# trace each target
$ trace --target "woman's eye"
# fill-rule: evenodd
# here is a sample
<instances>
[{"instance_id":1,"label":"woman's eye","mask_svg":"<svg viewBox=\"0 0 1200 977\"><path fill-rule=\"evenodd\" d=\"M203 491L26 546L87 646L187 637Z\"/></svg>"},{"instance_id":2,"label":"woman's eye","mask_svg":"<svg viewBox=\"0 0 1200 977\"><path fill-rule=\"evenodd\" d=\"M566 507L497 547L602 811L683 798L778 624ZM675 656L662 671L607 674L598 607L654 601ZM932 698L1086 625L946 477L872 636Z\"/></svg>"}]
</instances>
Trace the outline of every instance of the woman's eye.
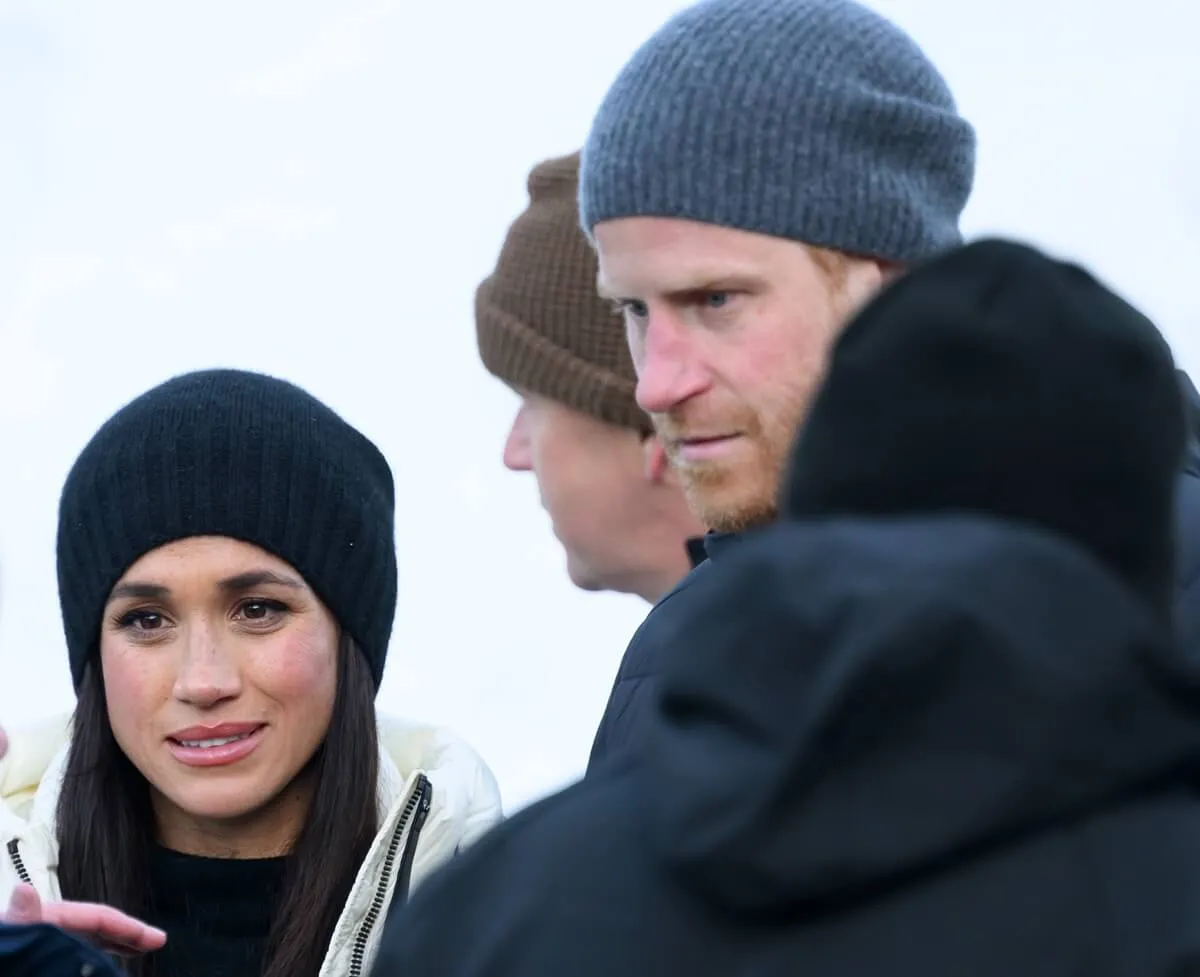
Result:
<instances>
[{"instance_id":1,"label":"woman's eye","mask_svg":"<svg viewBox=\"0 0 1200 977\"><path fill-rule=\"evenodd\" d=\"M119 629L139 635L148 635L164 630L167 626L167 621L161 613L148 610L131 610L121 615L115 622Z\"/></svg>"},{"instance_id":2,"label":"woman's eye","mask_svg":"<svg viewBox=\"0 0 1200 977\"><path fill-rule=\"evenodd\" d=\"M729 292L708 292L705 297L706 303L709 308L717 309L722 308L728 303L729 297Z\"/></svg>"},{"instance_id":3,"label":"woman's eye","mask_svg":"<svg viewBox=\"0 0 1200 977\"><path fill-rule=\"evenodd\" d=\"M146 611L136 611L127 617L128 626L132 627L137 630L148 631L160 629L163 624L163 620L162 616L156 612Z\"/></svg>"},{"instance_id":4,"label":"woman's eye","mask_svg":"<svg viewBox=\"0 0 1200 977\"><path fill-rule=\"evenodd\" d=\"M284 605L275 601L260 599L244 601L239 608L239 613L245 620L259 623L272 621L287 609Z\"/></svg>"}]
</instances>

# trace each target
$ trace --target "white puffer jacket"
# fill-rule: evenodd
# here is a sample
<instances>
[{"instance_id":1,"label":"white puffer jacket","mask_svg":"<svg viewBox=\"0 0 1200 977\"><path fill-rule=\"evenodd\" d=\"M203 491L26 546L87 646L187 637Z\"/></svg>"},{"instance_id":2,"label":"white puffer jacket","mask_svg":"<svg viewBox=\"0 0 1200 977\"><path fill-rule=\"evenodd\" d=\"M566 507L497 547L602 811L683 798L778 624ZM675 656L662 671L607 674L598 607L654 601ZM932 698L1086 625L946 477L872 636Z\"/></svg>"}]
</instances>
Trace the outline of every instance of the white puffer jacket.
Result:
<instances>
[{"instance_id":1,"label":"white puffer jacket","mask_svg":"<svg viewBox=\"0 0 1200 977\"><path fill-rule=\"evenodd\" d=\"M406 863L411 863L410 887L416 887L430 871L474 840L502 817L499 789L488 767L471 748L443 729L381 717L380 830L361 868L342 914L320 973L321 977L363 977L370 973L389 907ZM0 763L0 906L6 905L12 888L20 881L31 882L45 900L59 899L54 814L64 771L69 735L69 717L61 716L33 726L9 731L10 749Z\"/></svg>"}]
</instances>

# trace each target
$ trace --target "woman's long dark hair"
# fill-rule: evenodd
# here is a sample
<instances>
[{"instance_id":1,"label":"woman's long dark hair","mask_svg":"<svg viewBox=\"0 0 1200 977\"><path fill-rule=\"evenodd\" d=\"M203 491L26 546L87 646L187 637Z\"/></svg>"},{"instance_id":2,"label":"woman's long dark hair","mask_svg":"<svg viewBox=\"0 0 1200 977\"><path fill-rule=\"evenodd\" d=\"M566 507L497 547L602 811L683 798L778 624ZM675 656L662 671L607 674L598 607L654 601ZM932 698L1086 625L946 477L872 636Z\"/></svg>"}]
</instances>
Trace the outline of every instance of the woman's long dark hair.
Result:
<instances>
[{"instance_id":1,"label":"woman's long dark hair","mask_svg":"<svg viewBox=\"0 0 1200 977\"><path fill-rule=\"evenodd\" d=\"M344 635L339 645L338 683L329 731L308 766L314 787L306 819L291 853L268 939L263 977L316 977L360 866L378 830L378 747L373 684L366 660L352 639ZM80 687L65 775L57 809L57 832L60 849L58 875L63 898L107 903L141 919L153 913L147 883L156 830L148 784L117 745L109 720L101 669L95 661L87 667ZM152 977L155 970L153 955L126 963L131 976Z\"/></svg>"}]
</instances>

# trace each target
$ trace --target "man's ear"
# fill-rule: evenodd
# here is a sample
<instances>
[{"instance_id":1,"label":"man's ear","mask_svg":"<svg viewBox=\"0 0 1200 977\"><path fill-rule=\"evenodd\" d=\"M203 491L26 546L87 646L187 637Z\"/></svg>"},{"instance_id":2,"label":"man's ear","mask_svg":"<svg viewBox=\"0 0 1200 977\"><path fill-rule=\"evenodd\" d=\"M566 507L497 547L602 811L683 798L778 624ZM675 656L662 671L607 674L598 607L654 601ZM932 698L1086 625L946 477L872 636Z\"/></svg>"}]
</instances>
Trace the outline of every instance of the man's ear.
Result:
<instances>
[{"instance_id":1,"label":"man's ear","mask_svg":"<svg viewBox=\"0 0 1200 977\"><path fill-rule=\"evenodd\" d=\"M643 436L642 446L643 452L644 473L647 480L652 484L662 484L668 473L669 465L662 442L652 433Z\"/></svg>"}]
</instances>

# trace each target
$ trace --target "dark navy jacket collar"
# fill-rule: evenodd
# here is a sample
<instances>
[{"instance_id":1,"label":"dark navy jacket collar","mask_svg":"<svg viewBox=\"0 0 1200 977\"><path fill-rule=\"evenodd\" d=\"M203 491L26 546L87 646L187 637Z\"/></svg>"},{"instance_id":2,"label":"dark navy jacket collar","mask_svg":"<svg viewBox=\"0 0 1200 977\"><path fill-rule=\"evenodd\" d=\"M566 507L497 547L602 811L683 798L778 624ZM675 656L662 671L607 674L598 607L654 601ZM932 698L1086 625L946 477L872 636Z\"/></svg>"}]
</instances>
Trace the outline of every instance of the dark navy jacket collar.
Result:
<instances>
[{"instance_id":1,"label":"dark navy jacket collar","mask_svg":"<svg viewBox=\"0 0 1200 977\"><path fill-rule=\"evenodd\" d=\"M714 560L719 559L722 554L727 553L732 545L742 538L742 534L737 533L709 531L703 538L703 545L708 558Z\"/></svg>"},{"instance_id":2,"label":"dark navy jacket collar","mask_svg":"<svg viewBox=\"0 0 1200 977\"><path fill-rule=\"evenodd\" d=\"M736 533L709 531L705 535L688 538L685 544L693 570L707 559L718 559L719 555L727 552L731 544L742 538L742 534Z\"/></svg>"}]
</instances>

